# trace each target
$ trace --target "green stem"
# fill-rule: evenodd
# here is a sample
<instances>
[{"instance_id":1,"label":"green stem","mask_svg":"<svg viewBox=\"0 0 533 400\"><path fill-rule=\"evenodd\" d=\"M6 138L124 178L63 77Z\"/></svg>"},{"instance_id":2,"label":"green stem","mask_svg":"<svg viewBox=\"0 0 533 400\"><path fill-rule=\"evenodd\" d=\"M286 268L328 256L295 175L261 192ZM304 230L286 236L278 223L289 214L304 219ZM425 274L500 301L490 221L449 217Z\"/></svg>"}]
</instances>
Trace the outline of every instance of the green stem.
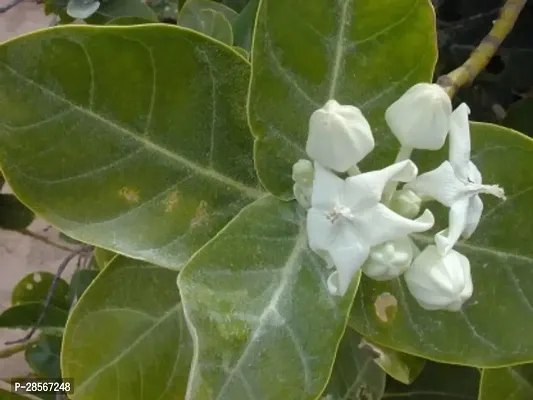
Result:
<instances>
[{"instance_id":1,"label":"green stem","mask_svg":"<svg viewBox=\"0 0 533 400\"><path fill-rule=\"evenodd\" d=\"M4 358L8 358L12 356L13 355L26 350L26 348L30 347L38 342L40 338L36 337L26 342L18 344L13 345L0 350L0 359Z\"/></svg>"},{"instance_id":2,"label":"green stem","mask_svg":"<svg viewBox=\"0 0 533 400\"><path fill-rule=\"evenodd\" d=\"M487 65L514 26L519 15L528 0L507 0L501 10L499 18L495 21L492 28L488 34L471 54L464 64L447 74L440 77L437 82L443 87L451 98L453 97L459 88L473 81L477 76Z\"/></svg>"},{"instance_id":3,"label":"green stem","mask_svg":"<svg viewBox=\"0 0 533 400\"><path fill-rule=\"evenodd\" d=\"M49 239L46 237L38 234L27 229L24 229L16 231L23 235L27 236L44 243L51 246L58 248L58 249L70 252L74 251L74 249L62 245L54 242Z\"/></svg>"}]
</instances>

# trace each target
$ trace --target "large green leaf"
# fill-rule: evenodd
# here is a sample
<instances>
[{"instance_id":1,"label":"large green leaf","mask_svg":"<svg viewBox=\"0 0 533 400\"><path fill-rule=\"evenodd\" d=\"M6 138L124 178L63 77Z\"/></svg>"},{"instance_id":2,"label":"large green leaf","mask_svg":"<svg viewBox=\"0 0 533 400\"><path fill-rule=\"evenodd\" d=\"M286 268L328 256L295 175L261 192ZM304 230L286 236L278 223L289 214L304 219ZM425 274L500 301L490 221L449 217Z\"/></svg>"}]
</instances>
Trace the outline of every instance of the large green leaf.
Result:
<instances>
[{"instance_id":1,"label":"large green leaf","mask_svg":"<svg viewBox=\"0 0 533 400\"><path fill-rule=\"evenodd\" d=\"M375 354L363 345L362 347L362 337L352 329L347 329L340 344L331 377L327 387L322 396L323 399L332 400L367 399L381 399L385 389L386 375L383 371L374 361Z\"/></svg>"},{"instance_id":2,"label":"large green leaf","mask_svg":"<svg viewBox=\"0 0 533 400\"><path fill-rule=\"evenodd\" d=\"M11 301L13 305L17 305L29 302L45 302L48 293L54 279L55 275L49 272L43 271L31 273L21 279L15 286L12 291ZM69 287L67 282L60 278L59 278L51 298L51 304L68 311L69 307L68 297Z\"/></svg>"},{"instance_id":3,"label":"large green leaf","mask_svg":"<svg viewBox=\"0 0 533 400\"><path fill-rule=\"evenodd\" d=\"M80 300L70 317L66 328L61 357L61 364L63 375L74 379L76 384L73 399L106 399L112 397L132 400L141 399L183 399L192 355L192 345L183 317L179 294L176 284L176 272L143 262L120 257L116 259L102 271Z\"/></svg>"},{"instance_id":4,"label":"large green leaf","mask_svg":"<svg viewBox=\"0 0 533 400\"><path fill-rule=\"evenodd\" d=\"M296 202L285 203L267 195L248 206L214 238L195 255L180 274L178 281L182 296L185 315L195 342L195 351L187 398L196 400L213 399L315 399L325 387L333 364L335 352L345 329L347 317L359 280L355 279L348 293L343 297L332 297L327 290L326 279L329 273L324 264L308 247L305 226L304 211Z\"/></svg>"},{"instance_id":5,"label":"large green leaf","mask_svg":"<svg viewBox=\"0 0 533 400\"><path fill-rule=\"evenodd\" d=\"M488 196L483 197L484 212L477 230L468 241L458 243L455 249L468 257L471 263L474 287L474 294L460 312L424 311L410 295L402 278L384 283L364 278L354 306L350 324L365 336L376 342L395 349L439 361L483 367L505 366L533 360L533 321L533 248L532 244L533 219L529 217L533 200L533 179L531 173L533 166L533 141L519 133L494 125L473 123L472 128L472 161L479 167L485 182L501 184L506 191L508 200L504 201ZM435 232L447 224L448 211L434 202L427 205L436 212L438 223L433 233L413 235L421 247L433 242ZM446 149L438 153L423 152L416 162L423 171L441 162Z\"/></svg>"},{"instance_id":6,"label":"large green leaf","mask_svg":"<svg viewBox=\"0 0 533 400\"><path fill-rule=\"evenodd\" d=\"M481 376L481 383L479 396L479 400L529 400L533 398L533 364L524 365L498 369L484 369Z\"/></svg>"},{"instance_id":7,"label":"large green leaf","mask_svg":"<svg viewBox=\"0 0 533 400\"><path fill-rule=\"evenodd\" d=\"M177 21L178 25L188 27L194 29L201 23L201 12L207 10L215 11L221 13L231 24L235 21L238 15L235 11L221 3L209 0L188 0L180 10L179 12Z\"/></svg>"},{"instance_id":8,"label":"large green leaf","mask_svg":"<svg viewBox=\"0 0 533 400\"><path fill-rule=\"evenodd\" d=\"M332 98L344 104L353 104L360 107L371 123L377 147L370 160L379 160L381 165L395 158L390 149L398 146L395 138L388 132L383 118L385 109L414 83L431 80L436 57L436 37L433 8L428 0L305 0L286 1L262 0L258 14L252 53L252 76L248 109L250 122L255 138L255 160L259 178L267 189L276 195L286 197L292 196L291 166L299 159L307 157L305 151L308 121L311 113Z\"/></svg>"},{"instance_id":9,"label":"large green leaf","mask_svg":"<svg viewBox=\"0 0 533 400\"><path fill-rule=\"evenodd\" d=\"M480 375L476 369L451 365L428 362L426 366L420 375L412 384L408 385L403 384L393 379L388 380L383 399L398 400L477 400ZM499 400L507 400L507 397L500 397Z\"/></svg>"},{"instance_id":10,"label":"large green leaf","mask_svg":"<svg viewBox=\"0 0 533 400\"><path fill-rule=\"evenodd\" d=\"M245 205L261 195L253 170L252 145L244 109L249 71L248 63L230 48L194 32L167 25L149 24L135 27L99 27L73 26L52 28L7 42L0 47L0 164L10 185L23 201L39 214L74 238L121 253L169 267L177 267L219 230Z\"/></svg>"},{"instance_id":11,"label":"large green leaf","mask_svg":"<svg viewBox=\"0 0 533 400\"><path fill-rule=\"evenodd\" d=\"M183 24L182 26L195 30L229 45L233 45L233 36L232 27L229 21L222 13L209 9L198 11L193 25L188 26Z\"/></svg>"}]
</instances>

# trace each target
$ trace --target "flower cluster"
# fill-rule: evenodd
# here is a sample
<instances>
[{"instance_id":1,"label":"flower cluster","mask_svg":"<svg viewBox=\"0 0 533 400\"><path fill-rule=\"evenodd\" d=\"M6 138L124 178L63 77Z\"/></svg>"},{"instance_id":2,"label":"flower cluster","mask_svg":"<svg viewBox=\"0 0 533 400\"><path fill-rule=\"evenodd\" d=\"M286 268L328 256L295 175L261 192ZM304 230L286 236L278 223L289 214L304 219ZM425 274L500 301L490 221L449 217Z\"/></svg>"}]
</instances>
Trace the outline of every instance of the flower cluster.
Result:
<instances>
[{"instance_id":1,"label":"flower cluster","mask_svg":"<svg viewBox=\"0 0 533 400\"><path fill-rule=\"evenodd\" d=\"M482 184L481 173L470 160L469 108L463 103L453 111L450 99L441 87L434 84L421 83L412 87L386 111L385 118L389 127L401 144L395 163L378 171L361 172L356 165L374 149L375 144L370 125L358 108L330 100L310 117L306 152L313 161L300 160L293 166L294 194L298 202L307 209L307 229L310 248L326 260L328 267L334 269L328 279L328 288L332 294L343 295L348 289L355 274L360 269L369 277L376 280L390 280L403 275L410 292L422 307L429 310L442 309L457 311L472 294L473 289L469 259L452 248L461 237L468 238L473 234L481 218L483 204L479 195L484 192L504 199L504 192L499 186ZM428 245L421 253L409 235L427 231L434 226L434 217L430 210L421 211L422 203L434 199L449 208L449 227L435 234L435 244ZM437 150L443 146L449 133L449 159L434 170L418 175L418 168L409 158L413 149ZM398 191L398 183L404 184Z\"/></svg>"}]
</instances>

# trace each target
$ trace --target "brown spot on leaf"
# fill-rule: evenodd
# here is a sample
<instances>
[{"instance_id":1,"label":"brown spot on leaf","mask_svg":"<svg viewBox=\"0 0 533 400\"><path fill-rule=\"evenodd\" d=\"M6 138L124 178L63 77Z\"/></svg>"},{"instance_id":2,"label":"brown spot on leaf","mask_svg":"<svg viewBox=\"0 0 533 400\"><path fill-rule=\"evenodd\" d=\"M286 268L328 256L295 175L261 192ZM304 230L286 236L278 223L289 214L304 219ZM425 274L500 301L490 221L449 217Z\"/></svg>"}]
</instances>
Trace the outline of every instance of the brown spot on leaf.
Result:
<instances>
[{"instance_id":1,"label":"brown spot on leaf","mask_svg":"<svg viewBox=\"0 0 533 400\"><path fill-rule=\"evenodd\" d=\"M386 323L388 322L392 322L395 316L397 311L398 303L397 299L391 293L385 292L380 294L374 302L375 312L379 320Z\"/></svg>"},{"instance_id":2,"label":"brown spot on leaf","mask_svg":"<svg viewBox=\"0 0 533 400\"><path fill-rule=\"evenodd\" d=\"M208 205L204 200L201 200L197 208L196 207L196 212L195 216L191 221L191 227L195 227L201 224L207 220L209 216L207 211Z\"/></svg>"},{"instance_id":3,"label":"brown spot on leaf","mask_svg":"<svg viewBox=\"0 0 533 400\"><path fill-rule=\"evenodd\" d=\"M119 191L119 195L123 198L129 203L138 203L140 199L139 195L139 191L136 189L131 188L127 187L122 187Z\"/></svg>"},{"instance_id":4,"label":"brown spot on leaf","mask_svg":"<svg viewBox=\"0 0 533 400\"><path fill-rule=\"evenodd\" d=\"M179 203L180 199L180 194L178 191L174 191L168 194L168 195L163 202L165 206L165 212L168 213L172 212L176 207Z\"/></svg>"}]
</instances>

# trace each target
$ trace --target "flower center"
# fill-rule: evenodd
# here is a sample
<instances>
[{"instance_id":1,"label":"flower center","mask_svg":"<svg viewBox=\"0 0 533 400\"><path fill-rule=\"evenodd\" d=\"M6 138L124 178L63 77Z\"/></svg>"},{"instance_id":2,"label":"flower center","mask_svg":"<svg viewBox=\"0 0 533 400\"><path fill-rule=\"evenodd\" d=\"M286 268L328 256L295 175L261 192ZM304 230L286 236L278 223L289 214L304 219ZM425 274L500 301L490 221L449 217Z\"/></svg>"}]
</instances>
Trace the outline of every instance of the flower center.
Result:
<instances>
[{"instance_id":1,"label":"flower center","mask_svg":"<svg viewBox=\"0 0 533 400\"><path fill-rule=\"evenodd\" d=\"M350 220L353 220L354 216L349 207L348 207L341 205L336 205L327 215L328 220L332 223L336 222L340 217Z\"/></svg>"}]
</instances>

